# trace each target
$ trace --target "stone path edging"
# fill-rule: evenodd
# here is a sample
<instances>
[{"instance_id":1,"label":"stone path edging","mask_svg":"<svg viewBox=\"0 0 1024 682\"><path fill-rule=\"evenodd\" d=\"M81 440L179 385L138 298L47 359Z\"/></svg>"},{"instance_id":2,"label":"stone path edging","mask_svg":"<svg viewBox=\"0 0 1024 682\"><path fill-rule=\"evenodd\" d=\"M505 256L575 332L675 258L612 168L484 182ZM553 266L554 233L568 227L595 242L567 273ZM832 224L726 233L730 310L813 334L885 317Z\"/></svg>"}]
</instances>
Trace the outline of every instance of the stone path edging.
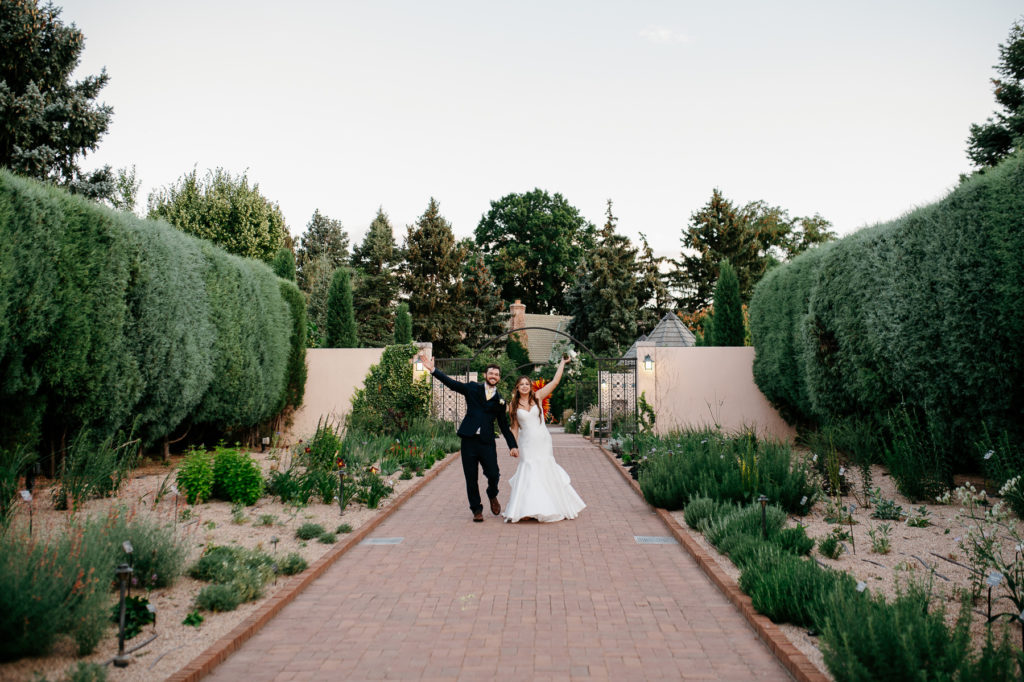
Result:
<instances>
[{"instance_id":1,"label":"stone path edging","mask_svg":"<svg viewBox=\"0 0 1024 682\"><path fill-rule=\"evenodd\" d=\"M433 466L417 483L404 491L383 511L354 532L342 543L331 549L304 572L289 579L288 583L266 601L262 606L182 668L168 678L166 682L196 682L205 676L255 634L343 555L358 544L416 493L437 476L453 461L459 458L459 452L454 452Z\"/></svg>"},{"instance_id":2,"label":"stone path edging","mask_svg":"<svg viewBox=\"0 0 1024 682\"><path fill-rule=\"evenodd\" d=\"M789 641L769 618L758 613L752 605L752 601L720 567L714 558L710 556L676 520L667 510L651 506L676 539L694 559L708 577L739 610L761 639L798 682L828 682L828 678L798 649ZM639 496L645 499L639 485L615 456L601 445L594 442Z\"/></svg>"}]
</instances>

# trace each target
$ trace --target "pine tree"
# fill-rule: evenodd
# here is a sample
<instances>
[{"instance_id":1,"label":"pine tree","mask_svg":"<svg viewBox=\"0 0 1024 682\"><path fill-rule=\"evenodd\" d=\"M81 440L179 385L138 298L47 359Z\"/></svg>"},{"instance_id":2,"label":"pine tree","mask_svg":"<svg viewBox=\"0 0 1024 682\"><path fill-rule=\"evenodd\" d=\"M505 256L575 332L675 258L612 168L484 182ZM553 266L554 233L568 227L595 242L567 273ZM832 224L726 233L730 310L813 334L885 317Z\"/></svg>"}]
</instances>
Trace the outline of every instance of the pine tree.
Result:
<instances>
[{"instance_id":1,"label":"pine tree","mask_svg":"<svg viewBox=\"0 0 1024 682\"><path fill-rule=\"evenodd\" d=\"M1002 110L996 112L981 125L975 124L970 125L967 154L976 167L981 168L994 166L1011 154L1024 148L1024 20L1017 20L1011 27L1008 42L999 45L1000 63L994 68L1001 77L992 79L996 101Z\"/></svg>"},{"instance_id":2,"label":"pine tree","mask_svg":"<svg viewBox=\"0 0 1024 682\"><path fill-rule=\"evenodd\" d=\"M637 294L640 307L638 319L638 333L648 334L667 313L674 308L674 303L667 284L667 275L661 272L661 266L667 259L660 257L655 257L645 235L640 233L641 245L637 259Z\"/></svg>"},{"instance_id":3,"label":"pine tree","mask_svg":"<svg viewBox=\"0 0 1024 682\"><path fill-rule=\"evenodd\" d=\"M716 188L707 204L691 216L690 225L681 238L683 254L675 274L676 285L682 292L677 304L684 310L694 312L710 304L712 299L714 284L718 278L718 263L727 258L736 271L742 299L746 300L752 292L753 286L764 272L766 261L762 253L762 242L744 211L739 210Z\"/></svg>"},{"instance_id":4,"label":"pine tree","mask_svg":"<svg viewBox=\"0 0 1024 682\"><path fill-rule=\"evenodd\" d=\"M277 276L291 281L295 281L296 275L295 259L294 255L290 249L282 247L277 252L272 263L272 267Z\"/></svg>"},{"instance_id":5,"label":"pine tree","mask_svg":"<svg viewBox=\"0 0 1024 682\"><path fill-rule=\"evenodd\" d=\"M311 281L310 266L323 257L328 259L332 271L346 263L349 256L349 236L339 220L332 219L322 214L316 209L300 239L300 245L296 252L297 270L297 282L303 291L310 292Z\"/></svg>"},{"instance_id":6,"label":"pine tree","mask_svg":"<svg viewBox=\"0 0 1024 682\"><path fill-rule=\"evenodd\" d=\"M408 344L412 343L412 321L409 312L409 307L407 303L403 302L398 306L394 327L394 344Z\"/></svg>"},{"instance_id":7,"label":"pine tree","mask_svg":"<svg viewBox=\"0 0 1024 682\"><path fill-rule=\"evenodd\" d=\"M481 253L476 253L468 259L463 273L464 297L466 302L465 337L463 343L473 349L479 348L484 342L505 331L506 319L503 313L505 305L500 296L500 292Z\"/></svg>"},{"instance_id":8,"label":"pine tree","mask_svg":"<svg viewBox=\"0 0 1024 682\"><path fill-rule=\"evenodd\" d=\"M384 347L394 335L393 316L394 303L398 295L398 279L393 269L397 258L397 249L394 239L391 225L386 214L379 207L378 212L362 242L353 251L351 262L356 271L356 277L353 289L353 304L361 342L368 347Z\"/></svg>"},{"instance_id":9,"label":"pine tree","mask_svg":"<svg viewBox=\"0 0 1024 682\"><path fill-rule=\"evenodd\" d=\"M309 347L324 347L329 290L335 269L328 257L323 256L306 265L307 288L307 318L311 332L308 341Z\"/></svg>"},{"instance_id":10,"label":"pine tree","mask_svg":"<svg viewBox=\"0 0 1024 682\"><path fill-rule=\"evenodd\" d=\"M338 267L332 277L327 301L326 322L326 347L335 348L356 348L359 344L356 324L353 313L352 294L350 275L348 269L344 267Z\"/></svg>"},{"instance_id":11,"label":"pine tree","mask_svg":"<svg viewBox=\"0 0 1024 682\"><path fill-rule=\"evenodd\" d=\"M710 339L707 339L707 345L722 346L743 346L745 334L742 305L739 288L739 281L735 270L727 259L719 264L719 275L714 294L714 315L710 331Z\"/></svg>"},{"instance_id":12,"label":"pine tree","mask_svg":"<svg viewBox=\"0 0 1024 682\"><path fill-rule=\"evenodd\" d=\"M588 254L583 272L566 296L574 319L570 324L570 333L599 355L615 356L634 342L637 336L637 320L639 311L636 252L627 237L615 233L617 219L612 212L612 201L607 202L606 222L599 233L597 246Z\"/></svg>"},{"instance_id":13,"label":"pine tree","mask_svg":"<svg viewBox=\"0 0 1024 682\"><path fill-rule=\"evenodd\" d=\"M416 224L408 226L404 247L406 257L400 280L408 298L414 337L421 341L432 342L435 357L451 356L462 338L466 314L461 275L466 256L464 249L457 246L450 223L440 215L438 202L431 197L427 208Z\"/></svg>"}]
</instances>

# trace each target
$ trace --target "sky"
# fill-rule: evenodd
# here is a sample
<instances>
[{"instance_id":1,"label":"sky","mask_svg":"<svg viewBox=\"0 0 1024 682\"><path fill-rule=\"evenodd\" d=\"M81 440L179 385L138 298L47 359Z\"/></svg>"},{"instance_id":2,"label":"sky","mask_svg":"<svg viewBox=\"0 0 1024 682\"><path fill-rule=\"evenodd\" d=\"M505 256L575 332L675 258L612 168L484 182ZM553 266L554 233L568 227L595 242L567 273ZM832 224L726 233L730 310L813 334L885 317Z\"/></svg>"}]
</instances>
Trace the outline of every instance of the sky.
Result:
<instances>
[{"instance_id":1,"label":"sky","mask_svg":"<svg viewBox=\"0 0 1024 682\"><path fill-rule=\"evenodd\" d=\"M721 1L460 1L395 0L286 3L257 0L57 0L64 22L77 24L87 38L76 78L107 69L111 80L98 98L115 109L109 132L81 166L135 167L141 182L140 213L150 192L177 181L184 173L220 167L258 183L263 195L279 204L292 235L301 235L315 210L341 221L355 243L361 241L380 206L390 218L398 243L434 197L458 238L471 236L493 200L538 188L562 195L595 225L602 226L609 198L621 232L635 241L643 232L658 255L678 257L683 229L716 188L737 205L761 199L796 216L822 214L841 236L943 198L972 167L964 152L971 123L981 123L996 110L990 80L1011 26L1024 12L1018 0Z\"/></svg>"}]
</instances>

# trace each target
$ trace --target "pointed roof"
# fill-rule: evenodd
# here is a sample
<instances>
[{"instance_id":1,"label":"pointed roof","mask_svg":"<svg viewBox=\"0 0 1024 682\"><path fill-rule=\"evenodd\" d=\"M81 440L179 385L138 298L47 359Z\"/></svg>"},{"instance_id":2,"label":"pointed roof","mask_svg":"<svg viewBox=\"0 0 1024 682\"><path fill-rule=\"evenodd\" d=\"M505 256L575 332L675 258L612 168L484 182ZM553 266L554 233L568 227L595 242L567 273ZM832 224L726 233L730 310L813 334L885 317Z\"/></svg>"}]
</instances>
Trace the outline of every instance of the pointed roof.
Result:
<instances>
[{"instance_id":1,"label":"pointed roof","mask_svg":"<svg viewBox=\"0 0 1024 682\"><path fill-rule=\"evenodd\" d=\"M676 314L670 312L665 315L648 335L639 337L622 357L637 357L637 344L644 341L658 347L684 347L695 346L696 342L695 337Z\"/></svg>"}]
</instances>

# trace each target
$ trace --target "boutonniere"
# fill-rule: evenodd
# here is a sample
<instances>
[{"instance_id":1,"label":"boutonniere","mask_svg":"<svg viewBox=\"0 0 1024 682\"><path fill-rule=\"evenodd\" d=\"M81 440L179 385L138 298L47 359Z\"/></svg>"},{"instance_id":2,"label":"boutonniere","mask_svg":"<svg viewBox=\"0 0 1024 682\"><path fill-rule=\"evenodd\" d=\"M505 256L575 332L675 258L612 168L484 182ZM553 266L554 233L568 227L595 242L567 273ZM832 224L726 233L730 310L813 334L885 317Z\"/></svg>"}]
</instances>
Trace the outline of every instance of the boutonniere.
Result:
<instances>
[{"instance_id":1,"label":"boutonniere","mask_svg":"<svg viewBox=\"0 0 1024 682\"><path fill-rule=\"evenodd\" d=\"M505 405L505 403L504 399L499 397L499 404L503 406Z\"/></svg>"}]
</instances>

